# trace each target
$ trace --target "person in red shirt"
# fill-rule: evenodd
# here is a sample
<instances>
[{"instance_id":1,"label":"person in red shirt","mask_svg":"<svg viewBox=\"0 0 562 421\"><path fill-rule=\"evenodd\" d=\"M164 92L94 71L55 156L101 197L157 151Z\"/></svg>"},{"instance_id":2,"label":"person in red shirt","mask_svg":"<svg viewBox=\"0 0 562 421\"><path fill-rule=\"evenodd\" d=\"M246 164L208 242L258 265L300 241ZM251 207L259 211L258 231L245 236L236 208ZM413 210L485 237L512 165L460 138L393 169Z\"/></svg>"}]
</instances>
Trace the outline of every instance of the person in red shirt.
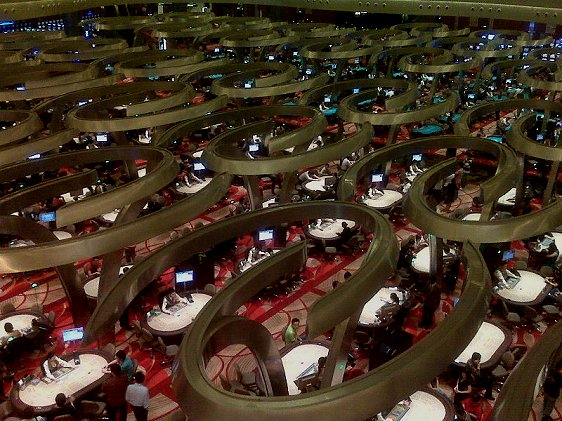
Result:
<instances>
[{"instance_id":1,"label":"person in red shirt","mask_svg":"<svg viewBox=\"0 0 562 421\"><path fill-rule=\"evenodd\" d=\"M102 386L102 391L106 396L106 408L110 421L125 421L127 417L127 403L125 399L126 390L129 384L127 377L122 371L120 366L117 364L111 364L110 369L111 377L107 380L106 380Z\"/></svg>"}]
</instances>

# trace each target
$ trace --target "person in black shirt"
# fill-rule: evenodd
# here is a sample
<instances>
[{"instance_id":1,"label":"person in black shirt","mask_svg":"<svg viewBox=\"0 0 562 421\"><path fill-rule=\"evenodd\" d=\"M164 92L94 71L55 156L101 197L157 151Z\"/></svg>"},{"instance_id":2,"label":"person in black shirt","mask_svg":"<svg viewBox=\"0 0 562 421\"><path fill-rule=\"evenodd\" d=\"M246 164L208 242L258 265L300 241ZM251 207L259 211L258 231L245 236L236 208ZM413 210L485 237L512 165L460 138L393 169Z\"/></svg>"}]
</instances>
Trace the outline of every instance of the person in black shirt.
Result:
<instances>
[{"instance_id":1,"label":"person in black shirt","mask_svg":"<svg viewBox=\"0 0 562 421\"><path fill-rule=\"evenodd\" d=\"M554 369L550 369L546 378L543 384L544 400L542 415L542 421L551 421L553 418L549 416L554 408L556 402L560 395L560 389L562 386L562 375L561 371L562 367L562 362L559 362Z\"/></svg>"}]
</instances>

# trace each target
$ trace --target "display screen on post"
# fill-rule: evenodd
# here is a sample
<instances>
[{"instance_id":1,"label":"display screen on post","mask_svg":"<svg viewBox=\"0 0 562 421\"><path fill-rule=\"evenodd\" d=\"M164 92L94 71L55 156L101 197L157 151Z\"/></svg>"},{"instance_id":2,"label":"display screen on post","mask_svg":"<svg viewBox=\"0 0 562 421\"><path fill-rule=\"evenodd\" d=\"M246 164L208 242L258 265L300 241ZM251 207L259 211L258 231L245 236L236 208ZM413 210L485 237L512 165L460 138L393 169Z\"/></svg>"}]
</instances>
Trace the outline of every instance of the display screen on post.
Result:
<instances>
[{"instance_id":1,"label":"display screen on post","mask_svg":"<svg viewBox=\"0 0 562 421\"><path fill-rule=\"evenodd\" d=\"M508 250L503 252L502 260L504 261L508 261L514 258L515 256L515 251L513 250Z\"/></svg>"},{"instance_id":2,"label":"display screen on post","mask_svg":"<svg viewBox=\"0 0 562 421\"><path fill-rule=\"evenodd\" d=\"M188 271L184 271L176 272L175 276L175 280L176 284L185 284L190 283L194 281L194 271L192 270L186 270Z\"/></svg>"},{"instance_id":3,"label":"display screen on post","mask_svg":"<svg viewBox=\"0 0 562 421\"><path fill-rule=\"evenodd\" d=\"M40 213L39 216L39 221L42 222L48 222L55 221L56 217L56 213L54 212L47 212L43 213Z\"/></svg>"},{"instance_id":4,"label":"display screen on post","mask_svg":"<svg viewBox=\"0 0 562 421\"><path fill-rule=\"evenodd\" d=\"M372 174L371 177L371 182L373 183L382 182L383 180L384 175L382 173L378 173L376 174Z\"/></svg>"},{"instance_id":5,"label":"display screen on post","mask_svg":"<svg viewBox=\"0 0 562 421\"><path fill-rule=\"evenodd\" d=\"M250 152L258 152L259 150L259 145L257 144L250 144L248 149L249 149Z\"/></svg>"},{"instance_id":6,"label":"display screen on post","mask_svg":"<svg viewBox=\"0 0 562 421\"><path fill-rule=\"evenodd\" d=\"M108 141L108 137L107 133L97 133L96 136L96 142L106 142Z\"/></svg>"},{"instance_id":7,"label":"display screen on post","mask_svg":"<svg viewBox=\"0 0 562 421\"><path fill-rule=\"evenodd\" d=\"M76 328L62 331L63 342L67 342L72 341L81 340L83 339L84 331L83 327L78 327Z\"/></svg>"},{"instance_id":8,"label":"display screen on post","mask_svg":"<svg viewBox=\"0 0 562 421\"><path fill-rule=\"evenodd\" d=\"M273 240L274 234L273 229L269 229L267 230L263 230L258 232L258 240L260 241Z\"/></svg>"},{"instance_id":9,"label":"display screen on post","mask_svg":"<svg viewBox=\"0 0 562 421\"><path fill-rule=\"evenodd\" d=\"M422 160L422 154L413 154L412 157L412 161L415 162L421 162Z\"/></svg>"},{"instance_id":10,"label":"display screen on post","mask_svg":"<svg viewBox=\"0 0 562 421\"><path fill-rule=\"evenodd\" d=\"M205 170L205 168L204 164L200 162L196 162L195 164L194 162L194 170L199 171Z\"/></svg>"}]
</instances>

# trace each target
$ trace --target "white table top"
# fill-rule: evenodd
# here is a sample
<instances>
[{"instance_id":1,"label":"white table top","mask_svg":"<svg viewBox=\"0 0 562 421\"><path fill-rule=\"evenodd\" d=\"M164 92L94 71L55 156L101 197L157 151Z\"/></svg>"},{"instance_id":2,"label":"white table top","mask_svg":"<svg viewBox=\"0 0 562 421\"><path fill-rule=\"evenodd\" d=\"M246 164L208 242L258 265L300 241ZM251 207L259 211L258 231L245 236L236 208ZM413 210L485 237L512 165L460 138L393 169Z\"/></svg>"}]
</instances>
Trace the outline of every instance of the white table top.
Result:
<instances>
[{"instance_id":1,"label":"white table top","mask_svg":"<svg viewBox=\"0 0 562 421\"><path fill-rule=\"evenodd\" d=\"M515 187L511 189L506 193L499 198L497 202L499 205L508 206L514 206L515 203L516 189Z\"/></svg>"},{"instance_id":2,"label":"white table top","mask_svg":"<svg viewBox=\"0 0 562 421\"><path fill-rule=\"evenodd\" d=\"M398 202L402 199L403 195L399 192L394 190L384 189L384 194L378 197L372 198L366 198L363 203L368 206L377 209L384 209L389 207Z\"/></svg>"},{"instance_id":3,"label":"white table top","mask_svg":"<svg viewBox=\"0 0 562 421\"><path fill-rule=\"evenodd\" d=\"M72 236L69 232L65 231L53 231L53 233L59 240L63 240L72 238Z\"/></svg>"},{"instance_id":4,"label":"white table top","mask_svg":"<svg viewBox=\"0 0 562 421\"><path fill-rule=\"evenodd\" d=\"M325 239L331 239L338 238L337 234L343 231L342 222L347 222L349 228L353 229L356 225L355 221L348 220L344 219L335 219L335 222L324 222L318 227L312 228L309 224L308 229L309 234L315 237Z\"/></svg>"},{"instance_id":5,"label":"white table top","mask_svg":"<svg viewBox=\"0 0 562 421\"><path fill-rule=\"evenodd\" d=\"M32 320L38 317L37 315L29 314L18 314L4 318L0 322L0 337L6 336L7 334L4 328L5 323L11 323L15 330L19 330L21 331L26 330L31 328L32 324Z\"/></svg>"},{"instance_id":6,"label":"white table top","mask_svg":"<svg viewBox=\"0 0 562 421\"><path fill-rule=\"evenodd\" d=\"M481 354L481 364L483 364L490 360L505 340L505 333L497 326L489 322L484 321L471 341L460 355L454 361L458 363L466 363L471 357L474 352L477 352Z\"/></svg>"},{"instance_id":7,"label":"white table top","mask_svg":"<svg viewBox=\"0 0 562 421\"><path fill-rule=\"evenodd\" d=\"M394 292L398 295L400 306L404 303L405 298L404 291L394 288L383 287L365 304L362 311L359 319L359 323L367 325L378 323L378 318L376 314L384 305L390 302L390 294Z\"/></svg>"},{"instance_id":8,"label":"white table top","mask_svg":"<svg viewBox=\"0 0 562 421\"><path fill-rule=\"evenodd\" d=\"M199 158L201 157L203 153L203 149L201 149L196 151L191 155L195 158Z\"/></svg>"},{"instance_id":9,"label":"white table top","mask_svg":"<svg viewBox=\"0 0 562 421\"><path fill-rule=\"evenodd\" d=\"M160 331L171 331L169 332L180 330L188 327L202 309L206 303L210 301L212 297L209 295L201 293L192 293L191 295L194 301L193 303L189 303L179 311L171 315L170 314L162 313L156 316L151 317L147 322L150 328Z\"/></svg>"},{"instance_id":10,"label":"white table top","mask_svg":"<svg viewBox=\"0 0 562 421\"><path fill-rule=\"evenodd\" d=\"M107 213L101 215L101 218L108 222L114 223L116 219L119 212L119 209L114 210L114 211Z\"/></svg>"},{"instance_id":11,"label":"white table top","mask_svg":"<svg viewBox=\"0 0 562 421\"><path fill-rule=\"evenodd\" d=\"M481 213L470 213L463 218L463 221L479 221L481 217Z\"/></svg>"},{"instance_id":12,"label":"white table top","mask_svg":"<svg viewBox=\"0 0 562 421\"><path fill-rule=\"evenodd\" d=\"M328 355L329 349L325 346L318 344L301 344L293 348L286 354L282 357L282 361L284 368L288 387L289 395L296 395L300 393L299 389L294 382L302 372L306 370L311 364L316 363L320 357L325 357Z\"/></svg>"},{"instance_id":13,"label":"white table top","mask_svg":"<svg viewBox=\"0 0 562 421\"><path fill-rule=\"evenodd\" d=\"M81 390L104 376L103 368L107 365L108 361L101 355L86 353L80 354L80 365L74 366L73 360L70 362L74 368L71 372L63 376L57 381L47 384L41 381L35 386L30 384L23 390L19 391L19 398L23 403L33 407L44 406L50 406L55 404L55 398L57 394L62 393L68 396Z\"/></svg>"},{"instance_id":14,"label":"white table top","mask_svg":"<svg viewBox=\"0 0 562 421\"><path fill-rule=\"evenodd\" d=\"M325 179L326 179L333 176L322 176L317 180L311 180L304 183L303 183L302 187L307 190L312 191L317 191L324 192L326 191L325 186Z\"/></svg>"},{"instance_id":15,"label":"white table top","mask_svg":"<svg viewBox=\"0 0 562 421\"><path fill-rule=\"evenodd\" d=\"M418 272L423 273L430 273L430 249L428 245L417 252L416 256L412 261L412 268ZM443 254L444 258L447 254L444 250Z\"/></svg>"},{"instance_id":16,"label":"white table top","mask_svg":"<svg viewBox=\"0 0 562 421\"><path fill-rule=\"evenodd\" d=\"M95 298L97 298L98 294L100 277L98 276L94 278L93 278L87 282L84 286L84 290L87 296ZM124 269L132 267L132 265L125 265L121 267L120 266L119 275L120 276L124 274Z\"/></svg>"},{"instance_id":17,"label":"white table top","mask_svg":"<svg viewBox=\"0 0 562 421\"><path fill-rule=\"evenodd\" d=\"M539 274L524 270L518 270L521 278L514 288L496 289L496 294L501 297L511 301L525 303L535 301L547 284L544 278Z\"/></svg>"},{"instance_id":18,"label":"white table top","mask_svg":"<svg viewBox=\"0 0 562 421\"><path fill-rule=\"evenodd\" d=\"M182 186L177 188L177 191L188 194L192 194L197 192L202 189L206 186L211 182L212 178L208 177L206 177L206 179L201 183L191 182L191 186L190 187L183 185Z\"/></svg>"},{"instance_id":19,"label":"white table top","mask_svg":"<svg viewBox=\"0 0 562 421\"><path fill-rule=\"evenodd\" d=\"M446 409L442 402L435 396L424 391L417 391L410 396L411 400L410 408L401 419L401 421L440 421L445 419L446 415Z\"/></svg>"},{"instance_id":20,"label":"white table top","mask_svg":"<svg viewBox=\"0 0 562 421\"><path fill-rule=\"evenodd\" d=\"M263 255L257 260L250 263L246 261L245 262L242 266L238 268L239 272L243 272L249 269L255 265L270 257L269 255ZM280 251L279 249L274 249L273 252L274 254Z\"/></svg>"}]
</instances>

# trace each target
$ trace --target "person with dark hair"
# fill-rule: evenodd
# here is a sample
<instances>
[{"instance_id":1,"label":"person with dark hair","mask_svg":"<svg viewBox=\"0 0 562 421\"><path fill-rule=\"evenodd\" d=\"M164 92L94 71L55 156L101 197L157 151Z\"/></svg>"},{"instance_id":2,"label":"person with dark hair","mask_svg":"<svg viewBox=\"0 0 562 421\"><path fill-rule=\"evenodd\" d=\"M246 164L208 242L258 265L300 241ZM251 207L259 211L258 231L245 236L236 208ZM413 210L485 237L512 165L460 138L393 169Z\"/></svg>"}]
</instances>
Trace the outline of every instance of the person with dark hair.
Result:
<instances>
[{"instance_id":1,"label":"person with dark hair","mask_svg":"<svg viewBox=\"0 0 562 421\"><path fill-rule=\"evenodd\" d=\"M108 364L106 368L106 372L110 372L111 365L115 364L119 365L122 371L127 377L128 381L132 381L134 374L134 367L133 362L129 355L128 356L124 350L118 350L115 355L116 358Z\"/></svg>"},{"instance_id":2,"label":"person with dark hair","mask_svg":"<svg viewBox=\"0 0 562 421\"><path fill-rule=\"evenodd\" d=\"M188 304L188 299L179 295L174 288L169 288L163 298L162 302L161 309L163 313L172 314L169 308L174 306L180 303Z\"/></svg>"},{"instance_id":3,"label":"person with dark hair","mask_svg":"<svg viewBox=\"0 0 562 421\"><path fill-rule=\"evenodd\" d=\"M129 384L129 382L126 376L122 371L120 366L117 364L111 364L110 367L111 377L104 382L102 386L102 391L106 396L105 400L106 402L106 407L110 421L125 421L127 417L127 403L125 399L125 395Z\"/></svg>"},{"instance_id":4,"label":"person with dark hair","mask_svg":"<svg viewBox=\"0 0 562 421\"><path fill-rule=\"evenodd\" d=\"M466 361L465 371L467 375L469 384L477 388L485 389L485 393L484 397L487 399L493 400L492 391L492 383L491 379L483 375L481 371L481 354L477 352L474 352L471 357Z\"/></svg>"},{"instance_id":5,"label":"person with dark hair","mask_svg":"<svg viewBox=\"0 0 562 421\"><path fill-rule=\"evenodd\" d=\"M145 377L142 372L137 372L134 376L135 382L127 387L125 397L125 399L131 407L137 421L147 421L148 415L149 391L147 387L143 384Z\"/></svg>"},{"instance_id":6,"label":"person with dark hair","mask_svg":"<svg viewBox=\"0 0 562 421\"><path fill-rule=\"evenodd\" d=\"M297 330L300 324L300 320L297 318L293 318L283 334L283 339L286 345L288 345L297 341L298 337L298 335Z\"/></svg>"},{"instance_id":7,"label":"person with dark hair","mask_svg":"<svg viewBox=\"0 0 562 421\"><path fill-rule=\"evenodd\" d=\"M75 406L71 397L67 397L64 393L60 393L56 395L55 400L56 408L54 416L70 415L76 418L78 414L78 412Z\"/></svg>"},{"instance_id":8,"label":"person with dark hair","mask_svg":"<svg viewBox=\"0 0 562 421\"><path fill-rule=\"evenodd\" d=\"M423 305L422 314L422 318L420 326L426 329L430 328L433 324L434 320L434 312L438 309L440 305L441 291L434 279L432 279L428 290L425 295L425 299Z\"/></svg>"},{"instance_id":9,"label":"person with dark hair","mask_svg":"<svg viewBox=\"0 0 562 421\"><path fill-rule=\"evenodd\" d=\"M55 352L48 352L47 357L43 363L42 366L45 376L52 380L56 380L52 373L59 369L63 367L71 368L73 366L66 361L63 360L56 356Z\"/></svg>"},{"instance_id":10,"label":"person with dark hair","mask_svg":"<svg viewBox=\"0 0 562 421\"><path fill-rule=\"evenodd\" d=\"M548 369L548 373L543 385L544 400L542 414L542 421L550 421L553 419L550 415L560 395L560 389L562 386L562 375L561 371L562 367L562 362L559 362L555 368Z\"/></svg>"}]
</instances>

